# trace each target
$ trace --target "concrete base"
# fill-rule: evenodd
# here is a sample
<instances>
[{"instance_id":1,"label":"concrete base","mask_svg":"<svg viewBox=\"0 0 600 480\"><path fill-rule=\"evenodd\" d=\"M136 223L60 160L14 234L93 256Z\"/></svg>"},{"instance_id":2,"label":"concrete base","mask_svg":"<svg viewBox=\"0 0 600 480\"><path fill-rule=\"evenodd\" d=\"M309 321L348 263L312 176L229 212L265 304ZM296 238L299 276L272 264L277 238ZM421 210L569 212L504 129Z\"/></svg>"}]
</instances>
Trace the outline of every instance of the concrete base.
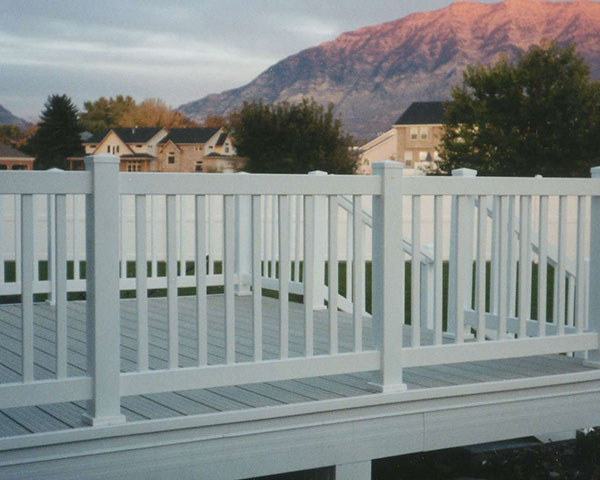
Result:
<instances>
[{"instance_id":1,"label":"concrete base","mask_svg":"<svg viewBox=\"0 0 600 480\"><path fill-rule=\"evenodd\" d=\"M119 415L99 417L93 417L86 413L82 415L82 420L84 424L92 426L101 426L118 425L126 423L126 417L123 415Z\"/></svg>"}]
</instances>

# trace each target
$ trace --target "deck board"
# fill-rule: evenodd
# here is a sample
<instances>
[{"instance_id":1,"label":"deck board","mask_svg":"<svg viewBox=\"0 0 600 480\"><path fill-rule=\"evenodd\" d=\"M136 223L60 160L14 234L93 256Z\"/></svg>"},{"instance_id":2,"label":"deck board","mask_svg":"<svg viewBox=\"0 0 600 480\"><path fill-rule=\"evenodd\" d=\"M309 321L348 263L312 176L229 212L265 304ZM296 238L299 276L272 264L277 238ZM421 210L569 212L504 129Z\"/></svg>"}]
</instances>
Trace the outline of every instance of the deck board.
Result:
<instances>
[{"instance_id":1,"label":"deck board","mask_svg":"<svg viewBox=\"0 0 600 480\"><path fill-rule=\"evenodd\" d=\"M143 395L122 398L122 412L130 422L232 411L360 396L371 395L368 384L373 375L369 372L275 382ZM416 390L585 371L587 369L574 359L560 354L546 356L405 369L404 378L409 390ZM13 408L0 411L0 437L6 437L83 427L81 416L85 409L85 401L60 404ZM0 305L0 383L19 381L21 372L21 322L19 305ZM34 365L36 379L54 378L56 368L54 307L46 303L34 305ZM84 301L68 302L67 356L69 376L82 376L86 368L86 306ZM148 303L149 363L151 369L166 368L168 359L168 343L167 306L165 298L151 298ZM179 366L195 366L197 359L194 297L179 297L178 302L179 326ZM137 328L135 300L121 300L121 371L126 372L137 371ZM208 296L208 364L224 364L224 312L222 296ZM236 361L251 361L253 353L253 346L251 297L236 297L235 307L236 317L235 333ZM276 359L279 353L278 299L263 298L263 359ZM289 303L289 354L291 358L304 355L303 304ZM326 353L329 348L328 311L314 311L315 353ZM351 315L338 311L339 352L351 352L354 344ZM364 349L373 349L370 318L364 318L362 334ZM421 345L432 344L432 333L422 328ZM405 334L403 343L408 346L411 335Z\"/></svg>"}]
</instances>

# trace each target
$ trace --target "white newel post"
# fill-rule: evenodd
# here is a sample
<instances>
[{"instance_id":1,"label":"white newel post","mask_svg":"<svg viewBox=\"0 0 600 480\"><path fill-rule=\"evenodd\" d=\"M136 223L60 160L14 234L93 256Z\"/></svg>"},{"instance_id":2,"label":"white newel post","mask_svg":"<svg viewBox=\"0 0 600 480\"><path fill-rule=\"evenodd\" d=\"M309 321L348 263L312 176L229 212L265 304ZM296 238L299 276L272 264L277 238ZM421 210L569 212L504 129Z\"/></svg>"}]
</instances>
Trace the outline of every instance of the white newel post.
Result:
<instances>
[{"instance_id":1,"label":"white newel post","mask_svg":"<svg viewBox=\"0 0 600 480\"><path fill-rule=\"evenodd\" d=\"M88 403L87 412L84 416L84 422L95 426L125 423L125 418L120 412L120 316L119 293L119 186L118 181L119 157L104 154L84 157L85 167L92 175L92 193L86 196L86 229L87 337L87 369L93 383L93 398Z\"/></svg>"},{"instance_id":2,"label":"white newel post","mask_svg":"<svg viewBox=\"0 0 600 480\"><path fill-rule=\"evenodd\" d=\"M463 298L465 307L471 308L472 302L472 279L473 257L473 230L474 196L461 197L461 208L465 213L463 220L460 249L458 248L457 240L459 227L457 222L458 196L452 196L451 203L451 225L450 236L449 279L457 279L457 265L460 250L461 258L460 276L464 281ZM453 337L456 333L456 312L457 284L453 281L449 281L448 288L448 334ZM452 169L452 177L476 177L478 171L468 168Z\"/></svg>"},{"instance_id":3,"label":"white newel post","mask_svg":"<svg viewBox=\"0 0 600 480\"><path fill-rule=\"evenodd\" d=\"M250 295L250 288L252 276L252 229L251 220L252 216L251 199L250 195L236 195L235 200L235 272L238 279L235 286L235 294L239 296ZM239 175L248 175L248 172L240 172Z\"/></svg>"},{"instance_id":4,"label":"white newel post","mask_svg":"<svg viewBox=\"0 0 600 480\"><path fill-rule=\"evenodd\" d=\"M371 386L378 391L383 392L401 391L406 389L402 376L402 350L404 317L405 263L402 241L402 184L403 164L393 161L385 161L372 164L373 174L381 177L382 194L373 197L372 266L373 272L373 319L374 337L377 347L381 353L381 369Z\"/></svg>"},{"instance_id":5,"label":"white newel post","mask_svg":"<svg viewBox=\"0 0 600 480\"><path fill-rule=\"evenodd\" d=\"M325 309L325 300L329 294L325 283L325 264L327 256L327 214L328 208L327 197L322 195L315 195L313 208L314 216L314 283L313 310L320 310ZM328 173L321 171L312 171L307 175L324 176Z\"/></svg>"},{"instance_id":6,"label":"white newel post","mask_svg":"<svg viewBox=\"0 0 600 480\"><path fill-rule=\"evenodd\" d=\"M600 295L597 294L600 292L600 166L591 169L591 176L593 181L598 183L598 195L591 196L590 227L590 250L589 273L589 289L588 328L600 335ZM600 367L600 350L596 349L588 352L588 359L587 363L595 367Z\"/></svg>"}]
</instances>

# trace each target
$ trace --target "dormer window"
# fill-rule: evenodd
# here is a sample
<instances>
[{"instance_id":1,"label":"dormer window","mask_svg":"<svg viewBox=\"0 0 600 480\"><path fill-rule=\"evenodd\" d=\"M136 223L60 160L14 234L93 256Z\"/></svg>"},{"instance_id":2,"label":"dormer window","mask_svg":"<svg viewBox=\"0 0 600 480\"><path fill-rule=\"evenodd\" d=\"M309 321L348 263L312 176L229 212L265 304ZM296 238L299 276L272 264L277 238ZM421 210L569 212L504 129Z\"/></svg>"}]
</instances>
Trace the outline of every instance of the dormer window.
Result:
<instances>
[{"instance_id":1,"label":"dormer window","mask_svg":"<svg viewBox=\"0 0 600 480\"><path fill-rule=\"evenodd\" d=\"M107 153L110 153L111 146L109 144L107 147Z\"/></svg>"},{"instance_id":2,"label":"dormer window","mask_svg":"<svg viewBox=\"0 0 600 480\"><path fill-rule=\"evenodd\" d=\"M143 145L139 144L135 146L137 147L135 148L142 148Z\"/></svg>"},{"instance_id":3,"label":"dormer window","mask_svg":"<svg viewBox=\"0 0 600 480\"><path fill-rule=\"evenodd\" d=\"M175 153L173 152L169 152L168 155L167 159L169 164L174 164L175 162Z\"/></svg>"}]
</instances>

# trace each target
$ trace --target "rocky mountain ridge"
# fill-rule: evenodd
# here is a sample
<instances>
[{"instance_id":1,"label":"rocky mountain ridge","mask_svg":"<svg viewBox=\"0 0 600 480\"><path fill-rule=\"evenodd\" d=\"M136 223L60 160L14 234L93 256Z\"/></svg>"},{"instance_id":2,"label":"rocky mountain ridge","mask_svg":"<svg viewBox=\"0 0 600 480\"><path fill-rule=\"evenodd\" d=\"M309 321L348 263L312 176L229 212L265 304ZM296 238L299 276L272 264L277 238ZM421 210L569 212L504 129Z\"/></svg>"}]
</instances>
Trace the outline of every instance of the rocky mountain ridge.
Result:
<instances>
[{"instance_id":1,"label":"rocky mountain ridge","mask_svg":"<svg viewBox=\"0 0 600 480\"><path fill-rule=\"evenodd\" d=\"M600 77L600 3L595 1L549 2L542 0L507 0L496 4L457 2L443 9L412 14L397 20L344 33L331 42L326 42L286 58L269 68L247 85L203 98L180 106L180 111L201 122L208 114L225 114L245 102L261 98L264 102L297 101L303 96L310 96L323 103L334 102L347 130L359 138L368 139L389 128L402 111L413 101L448 99L451 86L461 81L466 65L492 62L501 54L513 55L544 39L555 40L562 44L576 42L578 51L590 63L594 77Z\"/></svg>"}]
</instances>

